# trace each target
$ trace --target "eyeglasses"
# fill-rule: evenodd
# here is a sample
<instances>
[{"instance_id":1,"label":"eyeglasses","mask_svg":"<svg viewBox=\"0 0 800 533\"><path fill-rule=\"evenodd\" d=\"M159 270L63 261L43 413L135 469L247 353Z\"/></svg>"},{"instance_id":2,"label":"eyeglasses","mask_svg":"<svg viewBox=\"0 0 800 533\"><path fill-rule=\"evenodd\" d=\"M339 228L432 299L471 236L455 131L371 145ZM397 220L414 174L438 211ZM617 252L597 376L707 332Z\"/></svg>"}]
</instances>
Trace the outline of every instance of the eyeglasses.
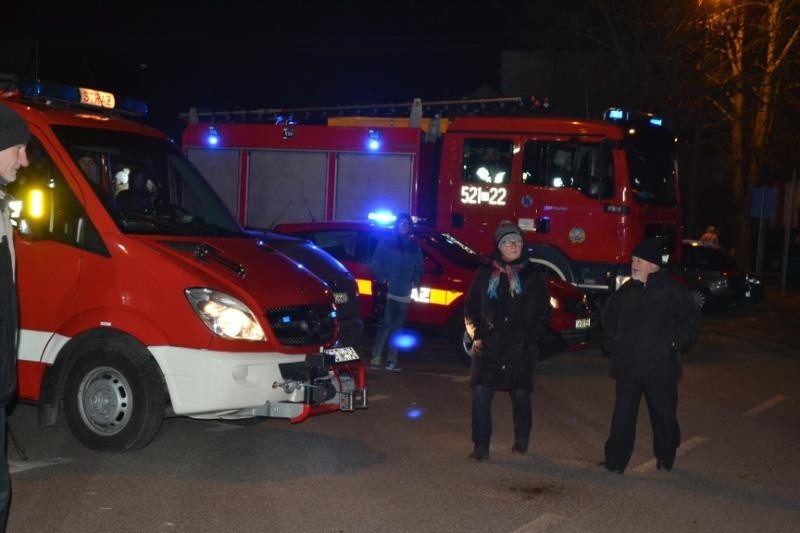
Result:
<instances>
[{"instance_id":1,"label":"eyeglasses","mask_svg":"<svg viewBox=\"0 0 800 533\"><path fill-rule=\"evenodd\" d=\"M511 247L513 246L520 247L522 246L523 242L522 240L507 240L502 242L501 243L502 246Z\"/></svg>"}]
</instances>

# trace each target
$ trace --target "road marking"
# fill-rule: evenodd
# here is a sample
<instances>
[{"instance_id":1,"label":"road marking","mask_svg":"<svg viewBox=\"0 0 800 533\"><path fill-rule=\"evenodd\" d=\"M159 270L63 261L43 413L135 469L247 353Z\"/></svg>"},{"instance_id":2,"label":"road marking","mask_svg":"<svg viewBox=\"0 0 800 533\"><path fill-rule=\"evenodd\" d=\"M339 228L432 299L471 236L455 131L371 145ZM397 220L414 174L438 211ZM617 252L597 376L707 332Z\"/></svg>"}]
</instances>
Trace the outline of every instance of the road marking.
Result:
<instances>
[{"instance_id":1,"label":"road marking","mask_svg":"<svg viewBox=\"0 0 800 533\"><path fill-rule=\"evenodd\" d=\"M449 379L455 382L461 382L468 381L471 377L468 375L452 374L421 371L408 371L411 373L419 375L423 375L435 377L439 377L445 379Z\"/></svg>"},{"instance_id":2,"label":"road marking","mask_svg":"<svg viewBox=\"0 0 800 533\"><path fill-rule=\"evenodd\" d=\"M790 398L786 395L778 395L750 410L746 412L741 416L746 417L751 417L756 416L760 414L768 409L777 405Z\"/></svg>"},{"instance_id":3,"label":"road marking","mask_svg":"<svg viewBox=\"0 0 800 533\"><path fill-rule=\"evenodd\" d=\"M535 533L540 531L544 531L554 526L559 525L568 519L566 516L552 513L545 513L534 520L514 531L513 533Z\"/></svg>"},{"instance_id":4,"label":"road marking","mask_svg":"<svg viewBox=\"0 0 800 533\"><path fill-rule=\"evenodd\" d=\"M8 461L9 469L9 473L13 474L28 470L56 465L66 463L71 461L71 459L65 458L54 458L54 459L43 461L16 461L10 460Z\"/></svg>"},{"instance_id":5,"label":"road marking","mask_svg":"<svg viewBox=\"0 0 800 533\"><path fill-rule=\"evenodd\" d=\"M700 445L710 440L708 437L695 436L684 442L680 445L676 453L676 456L681 456ZM632 471L638 473L644 473L655 470L657 462L655 458L646 462L633 469Z\"/></svg>"},{"instance_id":6,"label":"road marking","mask_svg":"<svg viewBox=\"0 0 800 533\"><path fill-rule=\"evenodd\" d=\"M372 402L384 400L392 398L392 395L379 394L377 395L368 395L368 402Z\"/></svg>"}]
</instances>

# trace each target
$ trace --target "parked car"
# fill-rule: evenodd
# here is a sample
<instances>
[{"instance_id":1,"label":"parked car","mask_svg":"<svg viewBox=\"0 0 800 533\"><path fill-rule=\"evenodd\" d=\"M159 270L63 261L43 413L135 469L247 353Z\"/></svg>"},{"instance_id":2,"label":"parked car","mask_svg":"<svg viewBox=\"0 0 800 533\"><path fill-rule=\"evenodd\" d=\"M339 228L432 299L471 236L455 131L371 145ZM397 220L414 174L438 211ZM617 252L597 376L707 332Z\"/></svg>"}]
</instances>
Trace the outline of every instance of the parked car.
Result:
<instances>
[{"instance_id":1,"label":"parked car","mask_svg":"<svg viewBox=\"0 0 800 533\"><path fill-rule=\"evenodd\" d=\"M333 293L337 316L338 330L337 346L357 346L363 337L364 323L360 314L359 294L356 282L350 271L338 260L308 240L268 231L250 228L248 233L305 268L326 283Z\"/></svg>"},{"instance_id":2,"label":"parked car","mask_svg":"<svg viewBox=\"0 0 800 533\"><path fill-rule=\"evenodd\" d=\"M462 362L468 363L469 357L464 342L463 302L477 269L487 258L452 236L432 229L414 226L412 236L422 249L424 261L424 273L421 290L413 292L407 320L409 324L434 327L445 333L456 354ZM343 263L354 275L359 286L361 314L364 319L372 319L376 290L370 267L370 259L379 240L390 234L392 229L368 222L323 221L278 225L276 231L309 239ZM549 330L540 345L540 357L565 349L576 349L586 345L591 327L590 313L582 293L572 285L549 275L547 279L553 313Z\"/></svg>"},{"instance_id":3,"label":"parked car","mask_svg":"<svg viewBox=\"0 0 800 533\"><path fill-rule=\"evenodd\" d=\"M700 307L705 310L748 301L758 301L763 298L763 288L759 280L748 274L739 270L733 258L723 249L694 240L684 240L682 258L676 269L676 274L682 279Z\"/></svg>"}]
</instances>

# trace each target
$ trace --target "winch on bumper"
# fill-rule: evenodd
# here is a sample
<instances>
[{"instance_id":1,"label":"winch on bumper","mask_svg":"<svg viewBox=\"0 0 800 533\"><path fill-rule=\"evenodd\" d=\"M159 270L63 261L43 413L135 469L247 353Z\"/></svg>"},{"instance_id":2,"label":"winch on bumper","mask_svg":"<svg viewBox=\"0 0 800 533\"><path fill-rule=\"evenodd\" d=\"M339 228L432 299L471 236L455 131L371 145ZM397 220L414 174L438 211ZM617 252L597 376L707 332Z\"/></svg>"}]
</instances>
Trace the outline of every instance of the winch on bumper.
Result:
<instances>
[{"instance_id":1,"label":"winch on bumper","mask_svg":"<svg viewBox=\"0 0 800 533\"><path fill-rule=\"evenodd\" d=\"M293 422L299 422L311 416L338 410L351 411L367 407L367 391L365 385L365 371L355 350L349 347L327 349L318 354L308 355L304 361L278 364L281 379L274 382L271 388L282 391L287 395L285 401L269 402L262 406L237 412L237 416L256 416L288 418Z\"/></svg>"}]
</instances>

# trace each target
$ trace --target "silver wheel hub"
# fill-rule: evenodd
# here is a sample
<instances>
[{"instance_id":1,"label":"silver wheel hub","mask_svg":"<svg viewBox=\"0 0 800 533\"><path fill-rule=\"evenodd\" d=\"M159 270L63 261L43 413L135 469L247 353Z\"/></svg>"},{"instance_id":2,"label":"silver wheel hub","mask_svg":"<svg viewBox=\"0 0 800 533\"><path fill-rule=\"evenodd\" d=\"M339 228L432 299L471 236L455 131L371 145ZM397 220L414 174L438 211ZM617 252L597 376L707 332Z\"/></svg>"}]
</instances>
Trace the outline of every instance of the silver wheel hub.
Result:
<instances>
[{"instance_id":1,"label":"silver wheel hub","mask_svg":"<svg viewBox=\"0 0 800 533\"><path fill-rule=\"evenodd\" d=\"M114 368L106 367L99 367L88 373L80 383L78 394L78 403L81 417L86 425L95 433L106 436L115 434L123 430L129 421L132 410L131 386L123 374Z\"/></svg>"}]
</instances>

